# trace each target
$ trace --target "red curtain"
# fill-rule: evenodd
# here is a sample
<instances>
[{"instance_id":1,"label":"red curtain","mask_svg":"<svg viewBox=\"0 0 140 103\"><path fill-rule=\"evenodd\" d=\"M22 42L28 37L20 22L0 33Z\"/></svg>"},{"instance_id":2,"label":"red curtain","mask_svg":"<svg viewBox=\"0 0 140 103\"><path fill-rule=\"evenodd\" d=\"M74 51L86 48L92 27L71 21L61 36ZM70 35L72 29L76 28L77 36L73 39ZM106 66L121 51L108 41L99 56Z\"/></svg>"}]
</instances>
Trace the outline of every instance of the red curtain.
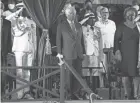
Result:
<instances>
[{"instance_id":1,"label":"red curtain","mask_svg":"<svg viewBox=\"0 0 140 103\"><path fill-rule=\"evenodd\" d=\"M38 27L40 27L43 31L42 35L40 39L38 51L38 65L41 66L45 63L43 63L44 61L45 54L47 51L47 54L51 54L51 49L50 51L51 47L49 41L49 36L48 31L52 25L58 17L65 4L67 0L23 0L23 2L25 5L27 9L27 10L32 18L36 23Z\"/></svg>"}]
</instances>

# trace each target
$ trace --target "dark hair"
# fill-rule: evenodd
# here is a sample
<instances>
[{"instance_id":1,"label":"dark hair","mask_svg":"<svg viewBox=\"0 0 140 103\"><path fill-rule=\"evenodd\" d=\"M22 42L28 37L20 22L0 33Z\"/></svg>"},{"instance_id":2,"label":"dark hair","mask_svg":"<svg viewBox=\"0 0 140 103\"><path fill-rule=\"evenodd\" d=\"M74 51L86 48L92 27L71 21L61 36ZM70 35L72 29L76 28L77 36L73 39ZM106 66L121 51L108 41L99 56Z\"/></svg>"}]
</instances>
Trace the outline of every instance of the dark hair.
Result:
<instances>
[{"instance_id":1,"label":"dark hair","mask_svg":"<svg viewBox=\"0 0 140 103\"><path fill-rule=\"evenodd\" d=\"M133 7L135 5L139 5L139 4L138 0L133 0L132 3Z\"/></svg>"},{"instance_id":2,"label":"dark hair","mask_svg":"<svg viewBox=\"0 0 140 103\"><path fill-rule=\"evenodd\" d=\"M8 4L11 3L17 4L17 1L15 0L8 0Z\"/></svg>"},{"instance_id":3,"label":"dark hair","mask_svg":"<svg viewBox=\"0 0 140 103\"><path fill-rule=\"evenodd\" d=\"M86 0L85 3L85 9L89 11L89 10L92 11L94 9L90 6L92 6L92 4L91 0ZM88 4L91 3L91 5Z\"/></svg>"},{"instance_id":4,"label":"dark hair","mask_svg":"<svg viewBox=\"0 0 140 103\"><path fill-rule=\"evenodd\" d=\"M71 4L74 8L75 7L77 13L81 12L80 11L80 4L76 2L75 2Z\"/></svg>"},{"instance_id":5,"label":"dark hair","mask_svg":"<svg viewBox=\"0 0 140 103\"><path fill-rule=\"evenodd\" d=\"M30 19L32 18L30 17L29 14L25 8L24 8L21 13L21 16L26 17Z\"/></svg>"},{"instance_id":6,"label":"dark hair","mask_svg":"<svg viewBox=\"0 0 140 103\"><path fill-rule=\"evenodd\" d=\"M127 7L124 12L124 17L126 20L126 15L128 11L132 11L135 12L135 13L137 17L138 13L136 9L132 7Z\"/></svg>"}]
</instances>

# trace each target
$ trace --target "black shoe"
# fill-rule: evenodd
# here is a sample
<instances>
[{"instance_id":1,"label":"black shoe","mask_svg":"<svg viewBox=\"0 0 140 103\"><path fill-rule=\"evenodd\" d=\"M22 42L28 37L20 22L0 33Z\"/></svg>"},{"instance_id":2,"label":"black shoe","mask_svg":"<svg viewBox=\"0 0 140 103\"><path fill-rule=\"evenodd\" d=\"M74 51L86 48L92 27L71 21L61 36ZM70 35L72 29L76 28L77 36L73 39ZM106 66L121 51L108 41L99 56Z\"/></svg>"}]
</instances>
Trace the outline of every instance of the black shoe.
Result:
<instances>
[{"instance_id":1,"label":"black shoe","mask_svg":"<svg viewBox=\"0 0 140 103\"><path fill-rule=\"evenodd\" d=\"M129 100L128 96L126 94L124 97L125 100Z\"/></svg>"},{"instance_id":2,"label":"black shoe","mask_svg":"<svg viewBox=\"0 0 140 103\"><path fill-rule=\"evenodd\" d=\"M66 100L72 100L72 96L70 95L68 95L64 98L66 98Z\"/></svg>"},{"instance_id":3,"label":"black shoe","mask_svg":"<svg viewBox=\"0 0 140 103\"><path fill-rule=\"evenodd\" d=\"M72 96L72 100L83 100L83 99L80 95L79 93L74 93Z\"/></svg>"},{"instance_id":4,"label":"black shoe","mask_svg":"<svg viewBox=\"0 0 140 103\"><path fill-rule=\"evenodd\" d=\"M85 100L89 100L89 96L88 93L85 92L82 97L84 101Z\"/></svg>"},{"instance_id":5,"label":"black shoe","mask_svg":"<svg viewBox=\"0 0 140 103\"><path fill-rule=\"evenodd\" d=\"M30 91L26 92L25 92L22 98L23 99L34 99L32 95L31 96Z\"/></svg>"},{"instance_id":6,"label":"black shoe","mask_svg":"<svg viewBox=\"0 0 140 103\"><path fill-rule=\"evenodd\" d=\"M134 96L134 100L138 100L140 98L138 96Z\"/></svg>"}]
</instances>

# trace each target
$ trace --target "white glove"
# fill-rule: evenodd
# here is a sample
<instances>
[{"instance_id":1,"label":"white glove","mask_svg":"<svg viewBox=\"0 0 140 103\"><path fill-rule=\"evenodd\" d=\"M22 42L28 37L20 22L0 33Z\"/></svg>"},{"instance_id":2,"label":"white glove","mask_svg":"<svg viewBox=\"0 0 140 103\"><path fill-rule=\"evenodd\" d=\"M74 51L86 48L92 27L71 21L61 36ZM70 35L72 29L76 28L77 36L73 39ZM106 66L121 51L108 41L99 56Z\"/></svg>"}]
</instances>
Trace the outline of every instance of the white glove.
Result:
<instances>
[{"instance_id":1,"label":"white glove","mask_svg":"<svg viewBox=\"0 0 140 103\"><path fill-rule=\"evenodd\" d=\"M58 53L56 57L61 58L63 58L63 55Z\"/></svg>"},{"instance_id":2,"label":"white glove","mask_svg":"<svg viewBox=\"0 0 140 103\"><path fill-rule=\"evenodd\" d=\"M5 18L8 20L11 20L12 18L17 16L23 9L22 7L21 9L20 9L14 13L13 13Z\"/></svg>"},{"instance_id":3,"label":"white glove","mask_svg":"<svg viewBox=\"0 0 140 103\"><path fill-rule=\"evenodd\" d=\"M64 64L63 60L61 59L63 59L63 55L58 53L56 57L58 57L60 62L57 64L60 65L60 66Z\"/></svg>"}]
</instances>

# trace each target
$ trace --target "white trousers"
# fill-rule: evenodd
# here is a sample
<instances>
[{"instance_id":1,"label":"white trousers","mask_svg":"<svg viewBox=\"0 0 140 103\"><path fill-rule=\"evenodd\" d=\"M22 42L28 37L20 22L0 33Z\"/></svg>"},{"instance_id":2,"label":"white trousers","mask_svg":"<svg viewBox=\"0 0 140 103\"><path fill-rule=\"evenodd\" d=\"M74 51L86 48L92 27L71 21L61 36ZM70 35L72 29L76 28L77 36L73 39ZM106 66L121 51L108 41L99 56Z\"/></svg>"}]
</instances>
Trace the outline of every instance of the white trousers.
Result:
<instances>
[{"instance_id":1,"label":"white trousers","mask_svg":"<svg viewBox=\"0 0 140 103\"><path fill-rule=\"evenodd\" d=\"M14 52L15 54L16 62L16 66L32 66L33 57L31 53L19 52ZM19 69L16 70L16 75L21 78L26 79L24 80L30 81L30 70L27 70L19 68ZM24 93L29 91L29 87L25 88L17 92L17 94L18 98L22 98L22 97ZM23 82L19 80L16 80L16 88L20 88L22 86L26 84L26 83Z\"/></svg>"}]
</instances>

